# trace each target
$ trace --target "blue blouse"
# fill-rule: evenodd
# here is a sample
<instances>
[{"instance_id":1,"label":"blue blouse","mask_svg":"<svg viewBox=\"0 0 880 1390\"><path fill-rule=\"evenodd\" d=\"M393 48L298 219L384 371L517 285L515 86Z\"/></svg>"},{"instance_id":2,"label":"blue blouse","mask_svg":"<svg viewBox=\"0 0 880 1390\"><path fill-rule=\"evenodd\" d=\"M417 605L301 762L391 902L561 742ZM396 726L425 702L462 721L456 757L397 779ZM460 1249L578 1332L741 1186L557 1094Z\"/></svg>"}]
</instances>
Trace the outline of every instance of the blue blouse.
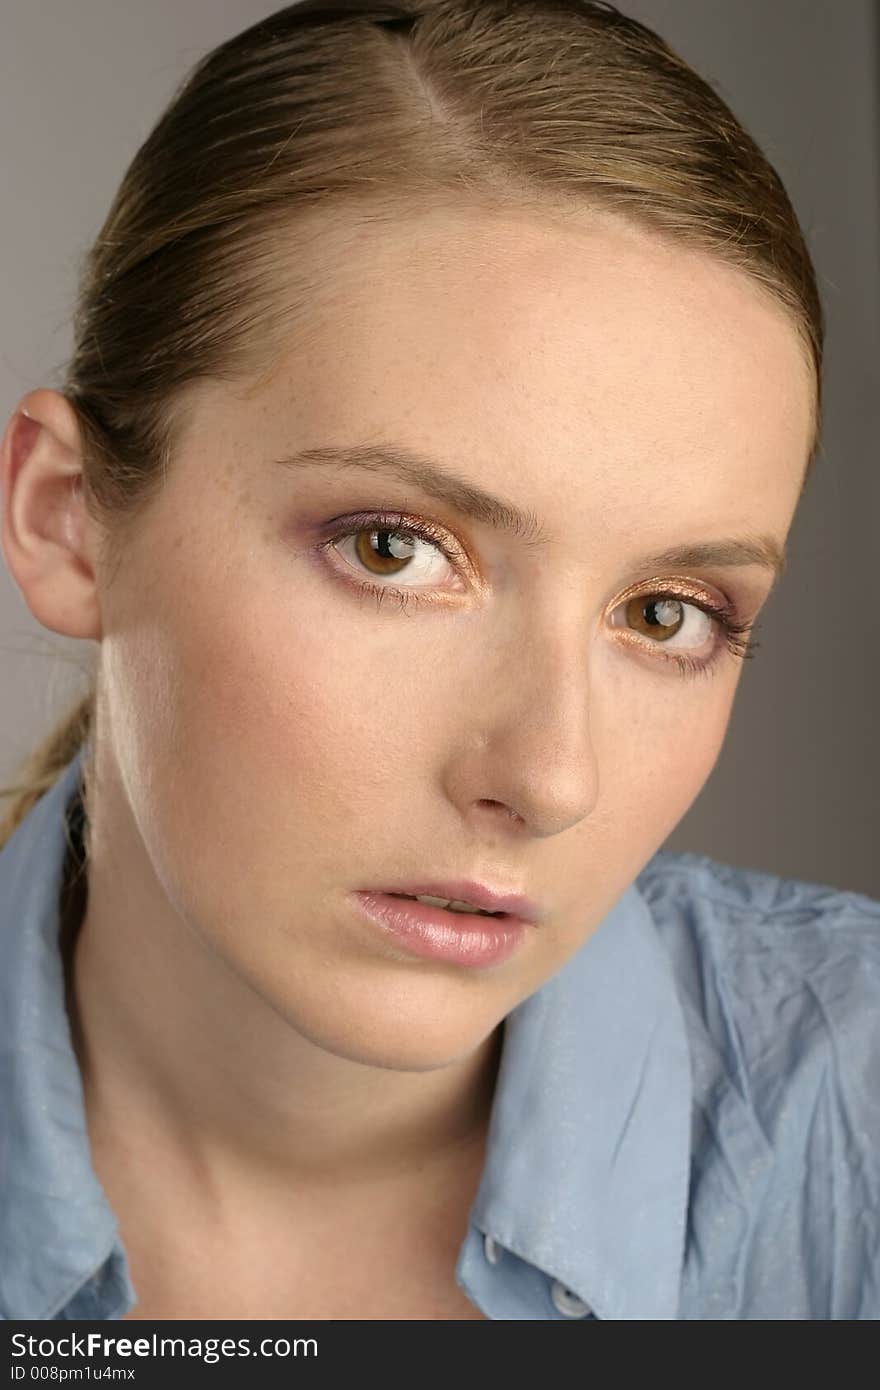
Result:
<instances>
[{"instance_id":1,"label":"blue blouse","mask_svg":"<svg viewBox=\"0 0 880 1390\"><path fill-rule=\"evenodd\" d=\"M507 1017L482 1176L464 1229L455 1273L458 1285L489 1319L880 1319L880 903L863 895L727 865L700 855L658 851L570 961ZM91 1164L81 1081L65 1008L59 901L66 846L64 817L81 773L81 752L20 824L0 855L0 1319L118 1320L137 1302L116 1220Z\"/></svg>"}]
</instances>

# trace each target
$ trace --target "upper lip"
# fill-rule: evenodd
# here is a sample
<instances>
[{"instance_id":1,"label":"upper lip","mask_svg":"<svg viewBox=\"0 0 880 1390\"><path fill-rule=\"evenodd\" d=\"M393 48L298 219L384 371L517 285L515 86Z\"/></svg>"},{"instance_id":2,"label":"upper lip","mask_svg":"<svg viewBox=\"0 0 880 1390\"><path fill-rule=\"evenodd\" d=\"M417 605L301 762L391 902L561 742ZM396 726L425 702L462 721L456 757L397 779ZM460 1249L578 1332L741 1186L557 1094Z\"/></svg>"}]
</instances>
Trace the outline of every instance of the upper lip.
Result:
<instances>
[{"instance_id":1,"label":"upper lip","mask_svg":"<svg viewBox=\"0 0 880 1390\"><path fill-rule=\"evenodd\" d=\"M451 900L463 901L489 912L503 912L522 920L537 924L541 919L541 912L537 905L525 895L498 890L481 883L469 880L427 881L418 880L386 887L379 891L406 894L412 896L430 896Z\"/></svg>"}]
</instances>

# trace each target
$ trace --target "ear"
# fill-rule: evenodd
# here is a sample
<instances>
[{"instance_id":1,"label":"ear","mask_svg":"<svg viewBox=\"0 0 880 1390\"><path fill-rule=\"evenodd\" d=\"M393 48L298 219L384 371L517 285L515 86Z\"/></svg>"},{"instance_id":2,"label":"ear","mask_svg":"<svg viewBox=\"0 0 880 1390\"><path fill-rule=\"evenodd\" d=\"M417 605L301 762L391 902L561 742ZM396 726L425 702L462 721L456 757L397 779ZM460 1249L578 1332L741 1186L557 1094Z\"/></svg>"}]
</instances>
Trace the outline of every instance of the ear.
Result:
<instances>
[{"instance_id":1,"label":"ear","mask_svg":"<svg viewBox=\"0 0 880 1390\"><path fill-rule=\"evenodd\" d=\"M96 539L94 523L87 513L83 501L79 426L73 406L60 392L41 388L24 396L9 419L0 447L0 543L9 570L30 612L42 626L66 636L100 640L102 632L93 558Z\"/></svg>"}]
</instances>

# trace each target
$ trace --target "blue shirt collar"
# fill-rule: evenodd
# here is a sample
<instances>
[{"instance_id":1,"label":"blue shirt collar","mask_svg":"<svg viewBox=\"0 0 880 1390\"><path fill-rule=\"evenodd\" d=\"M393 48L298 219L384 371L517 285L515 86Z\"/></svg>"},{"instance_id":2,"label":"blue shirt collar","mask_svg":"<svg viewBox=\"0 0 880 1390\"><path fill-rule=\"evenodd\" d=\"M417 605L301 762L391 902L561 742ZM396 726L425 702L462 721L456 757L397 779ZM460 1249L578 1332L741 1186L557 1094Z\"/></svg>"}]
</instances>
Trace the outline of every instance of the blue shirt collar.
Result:
<instances>
[{"instance_id":1,"label":"blue shirt collar","mask_svg":"<svg viewBox=\"0 0 880 1390\"><path fill-rule=\"evenodd\" d=\"M675 1319L678 1314L689 1188L692 1087L687 1037L670 965L638 887L631 885L568 963L508 1016L484 1170L471 1218L497 1242L576 1294L600 1319L631 1320Z\"/></svg>"},{"instance_id":2,"label":"blue shirt collar","mask_svg":"<svg viewBox=\"0 0 880 1390\"><path fill-rule=\"evenodd\" d=\"M505 1285L504 1259L525 1263L531 1279L519 1285L529 1290L558 1280L604 1319L673 1319L678 1316L690 1172L691 1075L687 1037L671 968L646 903L632 883L575 956L507 1017L483 1172L470 1214L469 1237L462 1244L455 1276L492 1318L551 1316L525 1305L514 1313ZM119 1317L136 1301L116 1221L91 1164L82 1085L64 1002L64 972L58 941L61 878L66 850L64 813L79 784L82 750L22 822L0 855L0 1170L6 1175L0 1189L0 1315L17 1320L51 1318L79 1303L79 1317ZM476 1233L490 1235L505 1253L497 1269L478 1267Z\"/></svg>"}]
</instances>

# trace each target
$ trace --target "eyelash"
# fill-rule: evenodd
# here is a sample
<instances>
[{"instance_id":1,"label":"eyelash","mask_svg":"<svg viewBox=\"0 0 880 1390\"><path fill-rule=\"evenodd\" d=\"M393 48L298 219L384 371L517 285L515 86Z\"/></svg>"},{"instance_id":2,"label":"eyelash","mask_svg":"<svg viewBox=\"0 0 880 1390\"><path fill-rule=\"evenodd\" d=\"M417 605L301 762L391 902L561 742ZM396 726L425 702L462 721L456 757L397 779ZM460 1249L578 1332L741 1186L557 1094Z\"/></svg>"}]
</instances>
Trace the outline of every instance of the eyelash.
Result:
<instances>
[{"instance_id":1,"label":"eyelash","mask_svg":"<svg viewBox=\"0 0 880 1390\"><path fill-rule=\"evenodd\" d=\"M749 639L756 626L755 622L740 622L736 608L731 602L717 606L674 591L661 589L632 597L656 600L669 599L696 607L714 620L723 634L723 641L716 644L711 656L701 662L688 655L659 653L660 659L674 664L683 678L688 679L711 675L718 669L723 646L738 660L750 659L761 644ZM344 528L336 531L317 547L322 552L329 551L340 541L369 530L404 539L416 538L424 540L435 546L454 565L458 566L459 558L456 552L445 540L445 533L428 522L407 518L401 514L375 513L348 520ZM369 582L356 581L355 587L363 592L375 595L380 604L388 594L397 600L400 608L405 609L413 596L414 590ZM418 602L432 602L434 595L418 595Z\"/></svg>"}]
</instances>

